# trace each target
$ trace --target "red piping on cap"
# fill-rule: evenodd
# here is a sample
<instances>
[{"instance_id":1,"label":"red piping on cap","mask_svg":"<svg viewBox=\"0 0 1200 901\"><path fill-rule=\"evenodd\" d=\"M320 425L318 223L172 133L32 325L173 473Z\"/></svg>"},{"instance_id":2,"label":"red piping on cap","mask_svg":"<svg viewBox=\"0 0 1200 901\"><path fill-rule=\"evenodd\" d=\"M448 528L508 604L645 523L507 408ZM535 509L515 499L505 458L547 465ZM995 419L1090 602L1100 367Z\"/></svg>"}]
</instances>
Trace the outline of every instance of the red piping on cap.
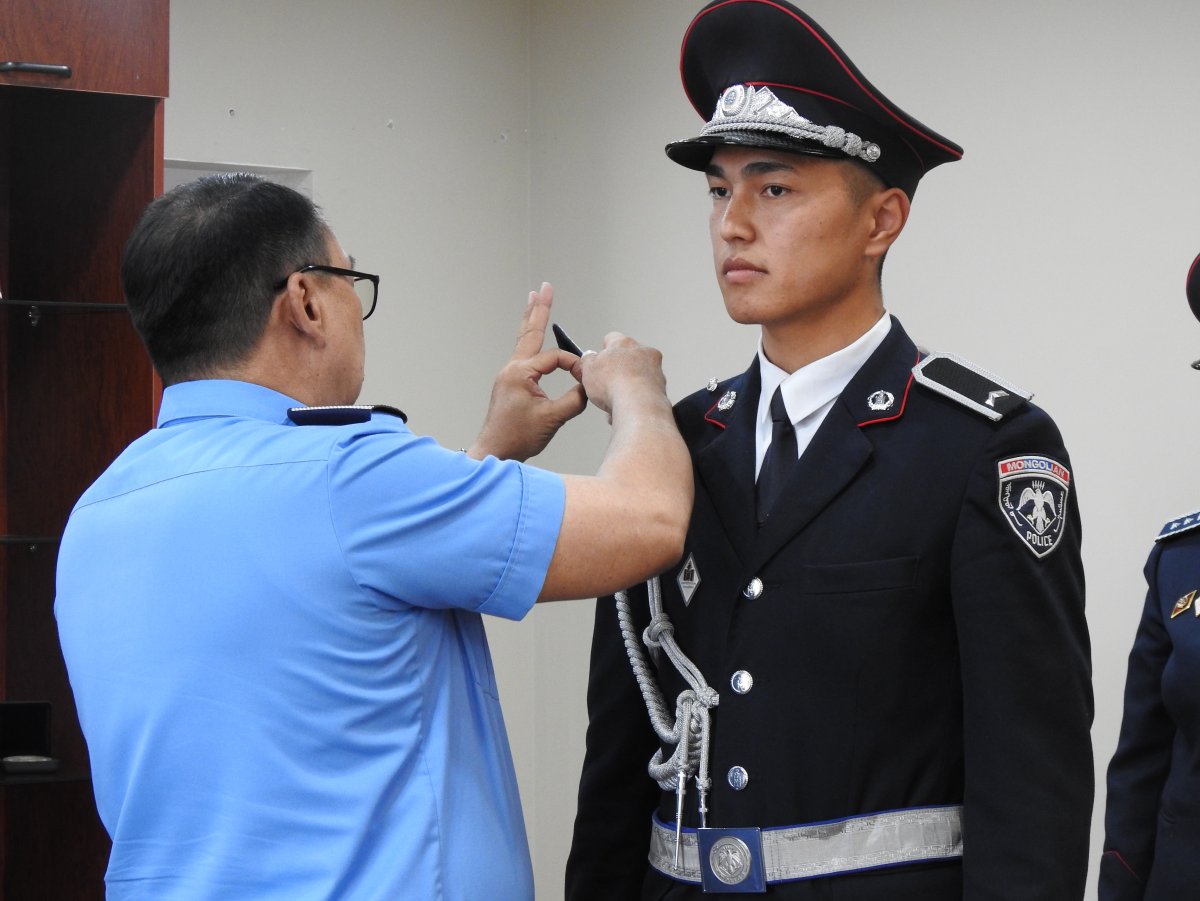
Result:
<instances>
[{"instance_id":1,"label":"red piping on cap","mask_svg":"<svg viewBox=\"0 0 1200 901\"><path fill-rule=\"evenodd\" d=\"M772 82L755 81L745 83L758 87L781 88L822 98L842 105L854 110L859 111L858 107L846 100L821 92L810 89L788 84Z\"/></svg>"},{"instance_id":2,"label":"red piping on cap","mask_svg":"<svg viewBox=\"0 0 1200 901\"><path fill-rule=\"evenodd\" d=\"M756 81L745 83L757 87L781 88L808 95L819 97L861 113L861 109L848 101L817 91L788 84ZM905 136L899 134L898 139L919 161L924 159L917 148L911 144Z\"/></svg>"}]
</instances>

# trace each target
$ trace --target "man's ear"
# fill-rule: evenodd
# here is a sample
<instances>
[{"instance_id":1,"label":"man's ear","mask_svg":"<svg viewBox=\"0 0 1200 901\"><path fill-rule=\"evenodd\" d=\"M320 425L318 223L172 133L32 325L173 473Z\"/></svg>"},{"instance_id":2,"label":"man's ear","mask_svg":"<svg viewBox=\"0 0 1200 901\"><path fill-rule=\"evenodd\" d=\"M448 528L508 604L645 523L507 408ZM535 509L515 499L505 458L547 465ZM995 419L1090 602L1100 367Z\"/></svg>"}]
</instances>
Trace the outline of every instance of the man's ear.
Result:
<instances>
[{"instance_id":1,"label":"man's ear","mask_svg":"<svg viewBox=\"0 0 1200 901\"><path fill-rule=\"evenodd\" d=\"M276 310L282 323L296 333L305 337L324 340L325 312L325 294L318 290L319 284L313 273L294 273L289 277L281 297L276 300Z\"/></svg>"},{"instance_id":2,"label":"man's ear","mask_svg":"<svg viewBox=\"0 0 1200 901\"><path fill-rule=\"evenodd\" d=\"M889 188L876 195L871 201L873 216L872 229L868 237L867 252L868 257L882 257L902 232L910 212L910 200L906 193L898 188Z\"/></svg>"}]
</instances>

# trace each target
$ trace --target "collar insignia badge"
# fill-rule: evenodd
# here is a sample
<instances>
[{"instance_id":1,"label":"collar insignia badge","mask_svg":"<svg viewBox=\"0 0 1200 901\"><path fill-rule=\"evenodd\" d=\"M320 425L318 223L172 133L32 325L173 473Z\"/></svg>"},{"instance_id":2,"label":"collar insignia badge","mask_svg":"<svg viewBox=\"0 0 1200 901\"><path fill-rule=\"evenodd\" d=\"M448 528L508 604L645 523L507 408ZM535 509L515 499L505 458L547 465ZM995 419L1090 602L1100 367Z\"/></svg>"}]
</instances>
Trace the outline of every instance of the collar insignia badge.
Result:
<instances>
[{"instance_id":1,"label":"collar insignia badge","mask_svg":"<svg viewBox=\"0 0 1200 901\"><path fill-rule=\"evenodd\" d=\"M895 398L893 394L887 391L880 389L872 393L867 400L868 408L872 411L885 411L891 408L895 402Z\"/></svg>"},{"instance_id":2,"label":"collar insignia badge","mask_svg":"<svg viewBox=\"0 0 1200 901\"><path fill-rule=\"evenodd\" d=\"M1175 604L1169 617L1173 619L1192 608L1197 594L1197 590L1193 590L1179 599ZM1200 617L1200 606L1196 606L1196 614Z\"/></svg>"},{"instance_id":3,"label":"collar insignia badge","mask_svg":"<svg viewBox=\"0 0 1200 901\"><path fill-rule=\"evenodd\" d=\"M693 554L689 554L676 578L685 606L689 606L691 600L701 581L700 575L696 566Z\"/></svg>"},{"instance_id":4,"label":"collar insignia badge","mask_svg":"<svg viewBox=\"0 0 1200 901\"><path fill-rule=\"evenodd\" d=\"M737 397L737 391L729 390L718 400L717 409L722 412L726 412L733 407Z\"/></svg>"}]
</instances>

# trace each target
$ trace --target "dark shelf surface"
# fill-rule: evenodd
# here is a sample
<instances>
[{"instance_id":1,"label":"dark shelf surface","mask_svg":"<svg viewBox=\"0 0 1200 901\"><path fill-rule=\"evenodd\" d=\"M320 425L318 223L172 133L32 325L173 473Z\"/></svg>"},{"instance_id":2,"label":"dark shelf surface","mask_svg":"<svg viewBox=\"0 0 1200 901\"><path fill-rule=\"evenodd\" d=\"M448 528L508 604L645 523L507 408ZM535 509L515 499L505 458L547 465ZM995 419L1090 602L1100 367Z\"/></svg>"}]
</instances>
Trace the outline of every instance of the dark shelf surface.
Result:
<instances>
[{"instance_id":1,"label":"dark shelf surface","mask_svg":"<svg viewBox=\"0 0 1200 901\"><path fill-rule=\"evenodd\" d=\"M2 298L0 302L0 307L25 308L40 308L61 309L96 312L128 312L128 307L122 303L75 301L53 301L16 299Z\"/></svg>"},{"instance_id":2,"label":"dark shelf surface","mask_svg":"<svg viewBox=\"0 0 1200 901\"><path fill-rule=\"evenodd\" d=\"M39 784L72 783L90 782L90 772L77 770L66 770L43 773L7 773L0 770L0 788Z\"/></svg>"}]
</instances>

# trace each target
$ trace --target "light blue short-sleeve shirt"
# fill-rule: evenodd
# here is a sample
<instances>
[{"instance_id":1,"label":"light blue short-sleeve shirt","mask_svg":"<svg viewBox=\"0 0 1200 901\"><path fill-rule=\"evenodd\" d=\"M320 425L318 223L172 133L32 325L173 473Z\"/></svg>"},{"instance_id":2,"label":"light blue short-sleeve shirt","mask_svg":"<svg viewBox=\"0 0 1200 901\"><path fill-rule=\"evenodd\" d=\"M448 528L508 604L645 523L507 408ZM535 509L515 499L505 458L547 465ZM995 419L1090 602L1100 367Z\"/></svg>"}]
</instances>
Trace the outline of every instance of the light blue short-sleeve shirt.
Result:
<instances>
[{"instance_id":1,"label":"light blue short-sleeve shirt","mask_svg":"<svg viewBox=\"0 0 1200 901\"><path fill-rule=\"evenodd\" d=\"M195 899L386 899L526 901L533 896L531 868L517 788L480 613L519 620L530 609L542 586L561 526L565 492L560 476L511 461L473 461L412 433L399 418L376 413L369 422L339 426L296 426L286 416L295 401L255 384L215 380L184 383L165 390L158 428L134 442L78 501L65 531L59 555L56 610L62 646L91 760L98 810L114 842L106 880L111 901Z\"/></svg>"}]
</instances>

